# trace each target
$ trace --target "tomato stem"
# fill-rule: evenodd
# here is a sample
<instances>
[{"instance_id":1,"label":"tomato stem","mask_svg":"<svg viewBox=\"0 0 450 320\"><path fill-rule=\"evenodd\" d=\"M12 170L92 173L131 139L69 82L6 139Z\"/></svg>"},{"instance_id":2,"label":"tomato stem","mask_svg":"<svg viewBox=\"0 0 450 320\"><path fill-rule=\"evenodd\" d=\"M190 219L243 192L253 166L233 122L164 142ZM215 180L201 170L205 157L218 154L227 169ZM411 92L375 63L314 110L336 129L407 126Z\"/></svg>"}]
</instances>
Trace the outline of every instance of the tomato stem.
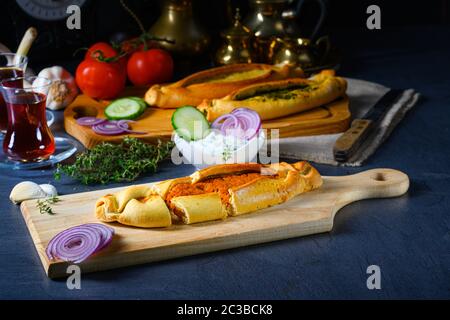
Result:
<instances>
[{"instance_id":1,"label":"tomato stem","mask_svg":"<svg viewBox=\"0 0 450 320\"><path fill-rule=\"evenodd\" d=\"M115 56L111 57L105 57L104 53L100 50L95 50L97 51L92 52L91 57L100 62L111 63L116 62L125 56L126 56L127 53L125 52L121 52Z\"/></svg>"}]
</instances>

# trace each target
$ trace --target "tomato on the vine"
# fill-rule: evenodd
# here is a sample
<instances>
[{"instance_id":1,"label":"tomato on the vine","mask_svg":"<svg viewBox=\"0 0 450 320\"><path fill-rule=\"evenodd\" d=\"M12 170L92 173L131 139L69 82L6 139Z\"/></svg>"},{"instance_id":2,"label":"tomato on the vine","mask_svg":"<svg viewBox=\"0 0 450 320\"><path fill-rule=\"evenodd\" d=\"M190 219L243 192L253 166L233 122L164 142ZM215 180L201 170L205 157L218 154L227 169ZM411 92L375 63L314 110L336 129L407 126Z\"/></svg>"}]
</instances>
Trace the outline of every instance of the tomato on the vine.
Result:
<instances>
[{"instance_id":1,"label":"tomato on the vine","mask_svg":"<svg viewBox=\"0 0 450 320\"><path fill-rule=\"evenodd\" d=\"M85 59L78 67L76 71L76 83L82 92L92 98L103 99L110 99L114 98L124 89L126 81L126 74L119 62L103 62L93 59Z\"/></svg>"},{"instance_id":2,"label":"tomato on the vine","mask_svg":"<svg viewBox=\"0 0 450 320\"><path fill-rule=\"evenodd\" d=\"M134 52L128 60L127 68L128 78L134 85L139 86L149 85L159 83L163 83L169 81L173 74L174 65L173 60L169 53L161 49L151 49L149 50L145 50Z\"/></svg>"},{"instance_id":3,"label":"tomato on the vine","mask_svg":"<svg viewBox=\"0 0 450 320\"><path fill-rule=\"evenodd\" d=\"M100 55L103 55L104 58L112 58L117 57L119 53L109 44L105 42L100 42L93 44L87 51L85 55L85 60L90 60L88 59L97 60Z\"/></svg>"},{"instance_id":4,"label":"tomato on the vine","mask_svg":"<svg viewBox=\"0 0 450 320\"><path fill-rule=\"evenodd\" d=\"M92 45L87 51L85 55L85 60L103 61L107 61L111 62L115 61L119 63L123 70L123 72L126 72L127 61L127 57L121 56L121 52L118 51L109 44L105 42L99 42Z\"/></svg>"}]
</instances>

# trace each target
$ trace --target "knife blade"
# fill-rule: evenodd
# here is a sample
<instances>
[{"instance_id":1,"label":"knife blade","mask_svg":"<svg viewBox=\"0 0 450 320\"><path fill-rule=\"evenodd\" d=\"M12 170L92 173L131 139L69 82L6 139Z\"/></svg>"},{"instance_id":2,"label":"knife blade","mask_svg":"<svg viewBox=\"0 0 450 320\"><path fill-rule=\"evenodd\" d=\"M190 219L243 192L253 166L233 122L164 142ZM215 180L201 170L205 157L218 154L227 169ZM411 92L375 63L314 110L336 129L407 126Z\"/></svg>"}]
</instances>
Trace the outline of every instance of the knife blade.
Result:
<instances>
[{"instance_id":1,"label":"knife blade","mask_svg":"<svg viewBox=\"0 0 450 320\"><path fill-rule=\"evenodd\" d=\"M398 89L391 89L385 94L363 118L353 120L351 126L342 136L338 138L333 149L334 159L339 162L347 162L368 136L371 131L375 128L384 117L384 116L398 100L403 91Z\"/></svg>"}]
</instances>

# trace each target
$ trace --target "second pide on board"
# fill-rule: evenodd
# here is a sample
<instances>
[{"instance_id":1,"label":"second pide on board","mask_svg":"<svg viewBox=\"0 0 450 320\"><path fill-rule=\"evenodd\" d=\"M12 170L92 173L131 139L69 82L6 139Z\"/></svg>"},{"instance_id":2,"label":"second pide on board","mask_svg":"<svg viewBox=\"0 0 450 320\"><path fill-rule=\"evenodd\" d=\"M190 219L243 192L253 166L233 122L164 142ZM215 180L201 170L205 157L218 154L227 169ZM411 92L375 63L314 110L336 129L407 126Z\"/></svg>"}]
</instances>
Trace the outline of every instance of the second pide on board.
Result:
<instances>
[{"instance_id":1,"label":"second pide on board","mask_svg":"<svg viewBox=\"0 0 450 320\"><path fill-rule=\"evenodd\" d=\"M322 178L316 169L306 162L298 162L293 164L283 163L264 165L254 163L218 165L199 170L190 176L164 181L150 186L146 185L132 186L114 194L106 195L97 201L95 209L95 214L98 219L105 222L117 222L127 225L146 228L157 227L169 227L173 221L180 221L187 224L224 219L230 216L245 214L282 203L300 194L320 187L322 183Z\"/></svg>"},{"instance_id":2,"label":"second pide on board","mask_svg":"<svg viewBox=\"0 0 450 320\"><path fill-rule=\"evenodd\" d=\"M346 80L340 77L336 77L333 70L325 70L310 79L304 79L298 78L267 82L260 83L251 85L237 90L225 97L220 99L204 100L198 107L199 110L205 112L208 120L213 121L222 115L230 113L235 109L244 106L257 112L260 116L262 120L267 120L281 117L308 110L331 102L345 95L347 85Z\"/></svg>"}]
</instances>

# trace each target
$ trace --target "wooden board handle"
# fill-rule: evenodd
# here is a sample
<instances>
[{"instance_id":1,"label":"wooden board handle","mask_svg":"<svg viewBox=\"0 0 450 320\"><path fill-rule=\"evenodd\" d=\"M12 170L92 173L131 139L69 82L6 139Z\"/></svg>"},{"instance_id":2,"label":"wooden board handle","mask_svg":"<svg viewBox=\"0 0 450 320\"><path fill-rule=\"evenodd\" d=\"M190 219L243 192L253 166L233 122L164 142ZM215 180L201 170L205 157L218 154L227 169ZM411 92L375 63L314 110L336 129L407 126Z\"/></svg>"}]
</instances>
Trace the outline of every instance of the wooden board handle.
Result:
<instances>
[{"instance_id":1,"label":"wooden board handle","mask_svg":"<svg viewBox=\"0 0 450 320\"><path fill-rule=\"evenodd\" d=\"M373 169L346 177L346 179L340 179L340 177L325 177L324 180L334 180L334 183L343 184L335 208L335 213L344 206L350 203L364 199L379 198L388 198L402 196L408 191L410 183L409 178L406 174L400 171L392 169Z\"/></svg>"}]
</instances>

